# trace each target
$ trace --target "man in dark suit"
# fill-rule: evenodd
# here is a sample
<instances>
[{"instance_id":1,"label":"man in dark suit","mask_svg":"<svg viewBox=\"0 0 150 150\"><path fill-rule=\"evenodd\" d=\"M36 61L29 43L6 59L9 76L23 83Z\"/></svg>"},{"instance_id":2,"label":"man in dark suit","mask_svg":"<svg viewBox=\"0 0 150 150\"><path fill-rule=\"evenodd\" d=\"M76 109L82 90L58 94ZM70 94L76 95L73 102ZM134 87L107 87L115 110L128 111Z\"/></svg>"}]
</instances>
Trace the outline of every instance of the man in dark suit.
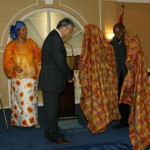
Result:
<instances>
[{"instance_id":1,"label":"man in dark suit","mask_svg":"<svg viewBox=\"0 0 150 150\"><path fill-rule=\"evenodd\" d=\"M63 39L69 36L71 33L73 29L74 25L72 21L67 18L64 18L58 23L57 28L51 31L45 40L42 49L42 62L41 69L39 77L39 87L42 91L44 104L45 118L46 125L45 130L45 138L50 141L59 144L68 144L71 142L65 139L64 140L64 135L60 134L60 132L58 126L58 114L59 110L60 94L65 88L66 80L70 83L74 81L73 70L70 70L67 63L66 62L66 50L64 46Z\"/></svg>"},{"instance_id":2,"label":"man in dark suit","mask_svg":"<svg viewBox=\"0 0 150 150\"><path fill-rule=\"evenodd\" d=\"M127 74L127 68L125 63L127 55L126 48L125 43L124 45L124 40L125 28L123 24L117 23L119 24L114 25L113 30L115 35L111 42L111 43L114 48L116 60L116 64L118 77L118 100L119 102L122 87L124 80ZM130 106L127 104L120 103L122 104L117 104L119 105L119 109L121 116L121 118L119 124L113 126L114 129L119 129L124 127L128 127L128 120L130 112ZM116 29L119 29L119 36L117 32L116 34Z\"/></svg>"}]
</instances>

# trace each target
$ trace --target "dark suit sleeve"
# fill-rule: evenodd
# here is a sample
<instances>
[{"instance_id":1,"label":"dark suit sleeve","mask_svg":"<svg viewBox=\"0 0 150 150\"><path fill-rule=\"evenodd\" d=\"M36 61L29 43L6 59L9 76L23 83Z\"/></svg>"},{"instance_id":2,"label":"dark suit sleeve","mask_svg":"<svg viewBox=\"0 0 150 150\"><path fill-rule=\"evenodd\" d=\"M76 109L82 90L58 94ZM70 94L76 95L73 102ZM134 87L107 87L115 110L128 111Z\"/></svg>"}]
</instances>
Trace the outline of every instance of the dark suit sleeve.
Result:
<instances>
[{"instance_id":1,"label":"dark suit sleeve","mask_svg":"<svg viewBox=\"0 0 150 150\"><path fill-rule=\"evenodd\" d=\"M59 69L60 70L64 73L68 80L71 80L73 77L73 70L72 70L69 68L67 63L66 62L66 52L63 42L61 38L56 36L53 36L53 37L50 42L51 42L51 51L52 57L55 63Z\"/></svg>"}]
</instances>

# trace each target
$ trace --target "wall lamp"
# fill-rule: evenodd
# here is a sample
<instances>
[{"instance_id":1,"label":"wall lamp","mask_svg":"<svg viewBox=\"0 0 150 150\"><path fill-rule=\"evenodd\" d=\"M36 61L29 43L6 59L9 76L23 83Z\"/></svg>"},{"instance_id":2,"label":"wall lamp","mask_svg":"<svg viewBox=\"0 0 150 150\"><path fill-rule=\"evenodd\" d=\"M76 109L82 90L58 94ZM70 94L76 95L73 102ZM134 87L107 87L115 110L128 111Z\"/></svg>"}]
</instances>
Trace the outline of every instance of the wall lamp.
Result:
<instances>
[{"instance_id":1,"label":"wall lamp","mask_svg":"<svg viewBox=\"0 0 150 150\"><path fill-rule=\"evenodd\" d=\"M106 32L105 36L108 41L112 40L113 36L114 38L114 33L110 32Z\"/></svg>"}]
</instances>

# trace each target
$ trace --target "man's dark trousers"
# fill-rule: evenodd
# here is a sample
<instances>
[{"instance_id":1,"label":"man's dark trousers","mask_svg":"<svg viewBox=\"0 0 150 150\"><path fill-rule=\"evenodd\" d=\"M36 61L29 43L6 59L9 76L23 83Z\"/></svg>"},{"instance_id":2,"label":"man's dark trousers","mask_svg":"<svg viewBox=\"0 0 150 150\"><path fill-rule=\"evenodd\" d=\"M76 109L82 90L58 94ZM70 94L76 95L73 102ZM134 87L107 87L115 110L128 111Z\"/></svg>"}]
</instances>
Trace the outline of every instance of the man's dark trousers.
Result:
<instances>
[{"instance_id":1,"label":"man's dark trousers","mask_svg":"<svg viewBox=\"0 0 150 150\"><path fill-rule=\"evenodd\" d=\"M130 105L121 103L122 104L118 104L119 106L119 111L121 115L120 124L128 125L126 124L128 124L128 120L130 113ZM120 97L122 87L124 80L124 78L121 73L119 77L118 80L119 78L118 83L118 99L119 101Z\"/></svg>"},{"instance_id":2,"label":"man's dark trousers","mask_svg":"<svg viewBox=\"0 0 150 150\"><path fill-rule=\"evenodd\" d=\"M44 104L45 121L45 136L47 136L49 138L53 139L59 137L60 135L58 127L58 118L59 110L60 98L60 94L58 93L47 91L42 91Z\"/></svg>"}]
</instances>

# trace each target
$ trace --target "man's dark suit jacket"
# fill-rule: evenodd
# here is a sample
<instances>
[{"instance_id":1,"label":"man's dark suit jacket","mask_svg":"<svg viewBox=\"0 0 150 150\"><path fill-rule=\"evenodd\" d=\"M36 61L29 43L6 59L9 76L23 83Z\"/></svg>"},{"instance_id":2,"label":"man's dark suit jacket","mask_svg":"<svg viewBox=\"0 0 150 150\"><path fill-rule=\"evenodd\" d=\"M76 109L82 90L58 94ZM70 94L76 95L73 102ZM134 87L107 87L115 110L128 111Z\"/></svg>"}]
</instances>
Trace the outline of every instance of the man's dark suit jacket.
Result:
<instances>
[{"instance_id":1,"label":"man's dark suit jacket","mask_svg":"<svg viewBox=\"0 0 150 150\"><path fill-rule=\"evenodd\" d=\"M114 37L110 43L111 43L114 48L116 61L117 73L119 77L121 73L124 79L126 75L127 74L127 70L125 66L126 54L127 56L126 51L126 49L125 44L121 41L117 39L119 38L115 37Z\"/></svg>"},{"instance_id":2,"label":"man's dark suit jacket","mask_svg":"<svg viewBox=\"0 0 150 150\"><path fill-rule=\"evenodd\" d=\"M43 90L44 91L56 92L58 93L62 92L65 88L66 80L71 80L73 77L73 70L70 70L67 63L66 62L66 49L65 49L63 41L58 32L55 29L51 31L45 40L42 49L42 62L41 69L39 77L39 89Z\"/></svg>"}]
</instances>

